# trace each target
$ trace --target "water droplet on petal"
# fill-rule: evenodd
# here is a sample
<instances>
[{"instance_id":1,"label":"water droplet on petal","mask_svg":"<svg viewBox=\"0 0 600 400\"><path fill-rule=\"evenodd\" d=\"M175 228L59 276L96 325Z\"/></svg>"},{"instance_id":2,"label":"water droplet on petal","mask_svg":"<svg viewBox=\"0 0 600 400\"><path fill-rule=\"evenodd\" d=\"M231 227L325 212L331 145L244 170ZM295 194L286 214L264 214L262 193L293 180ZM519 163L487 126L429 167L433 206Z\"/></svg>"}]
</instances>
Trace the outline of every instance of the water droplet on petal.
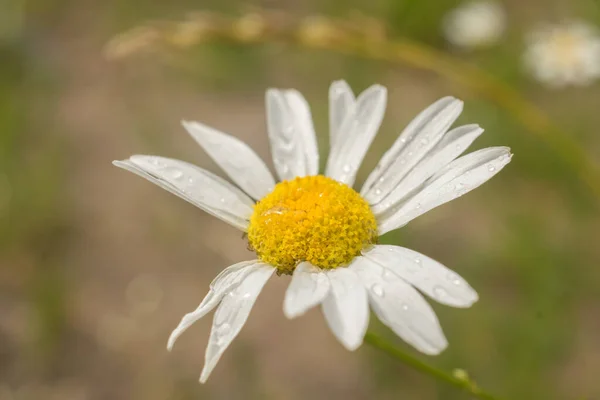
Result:
<instances>
[{"instance_id":1,"label":"water droplet on petal","mask_svg":"<svg viewBox=\"0 0 600 400\"><path fill-rule=\"evenodd\" d=\"M379 297L383 297L384 295L384 289L378 284L374 284L371 288L372 292L377 296Z\"/></svg>"},{"instance_id":2,"label":"water droplet on petal","mask_svg":"<svg viewBox=\"0 0 600 400\"><path fill-rule=\"evenodd\" d=\"M428 143L428 139L426 138L424 138L420 140L420 142L422 145L426 145Z\"/></svg>"},{"instance_id":3,"label":"water droplet on petal","mask_svg":"<svg viewBox=\"0 0 600 400\"><path fill-rule=\"evenodd\" d=\"M419 258L415 258L414 260L415 264L421 265L421 259Z\"/></svg>"},{"instance_id":4,"label":"water droplet on petal","mask_svg":"<svg viewBox=\"0 0 600 400\"><path fill-rule=\"evenodd\" d=\"M395 278L395 274L392 272L386 269L383 274L383 279L387 281L392 280Z\"/></svg>"},{"instance_id":5,"label":"water droplet on petal","mask_svg":"<svg viewBox=\"0 0 600 400\"><path fill-rule=\"evenodd\" d=\"M190 185L194 184L195 181L194 180L192 177L189 177L188 180L188 184Z\"/></svg>"},{"instance_id":6,"label":"water droplet on petal","mask_svg":"<svg viewBox=\"0 0 600 400\"><path fill-rule=\"evenodd\" d=\"M409 308L408 304L404 303L403 303L401 307L404 311L408 311L409 309Z\"/></svg>"},{"instance_id":7,"label":"water droplet on petal","mask_svg":"<svg viewBox=\"0 0 600 400\"><path fill-rule=\"evenodd\" d=\"M381 195L382 191L381 189L377 188L375 191L375 195Z\"/></svg>"},{"instance_id":8,"label":"water droplet on petal","mask_svg":"<svg viewBox=\"0 0 600 400\"><path fill-rule=\"evenodd\" d=\"M435 286L433 289L433 292L436 298L437 297L439 299L446 297L447 293L447 292L443 287L439 286Z\"/></svg>"},{"instance_id":9,"label":"water droplet on petal","mask_svg":"<svg viewBox=\"0 0 600 400\"><path fill-rule=\"evenodd\" d=\"M400 159L400 161L399 161L401 165L402 165L406 163L406 160L404 159Z\"/></svg>"},{"instance_id":10,"label":"water droplet on petal","mask_svg":"<svg viewBox=\"0 0 600 400\"><path fill-rule=\"evenodd\" d=\"M415 207L415 209L420 209L421 208L421 204L419 203L417 203Z\"/></svg>"},{"instance_id":11,"label":"water droplet on petal","mask_svg":"<svg viewBox=\"0 0 600 400\"><path fill-rule=\"evenodd\" d=\"M488 171L491 172L495 171L496 168L492 165L490 163L488 166Z\"/></svg>"},{"instance_id":12,"label":"water droplet on petal","mask_svg":"<svg viewBox=\"0 0 600 400\"><path fill-rule=\"evenodd\" d=\"M343 169L343 172L348 173L351 171L351 166L349 164L345 164L342 169Z\"/></svg>"},{"instance_id":13,"label":"water droplet on petal","mask_svg":"<svg viewBox=\"0 0 600 400\"><path fill-rule=\"evenodd\" d=\"M287 135L291 135L294 131L294 126L292 125L288 125L283 128L283 133Z\"/></svg>"},{"instance_id":14,"label":"water droplet on petal","mask_svg":"<svg viewBox=\"0 0 600 400\"><path fill-rule=\"evenodd\" d=\"M231 328L230 324L225 322L217 328L218 330L219 335L226 335L230 332Z\"/></svg>"},{"instance_id":15,"label":"water droplet on petal","mask_svg":"<svg viewBox=\"0 0 600 400\"><path fill-rule=\"evenodd\" d=\"M462 282L459 276L453 272L449 272L447 275L447 279L453 283L455 285L459 286Z\"/></svg>"},{"instance_id":16,"label":"water droplet on petal","mask_svg":"<svg viewBox=\"0 0 600 400\"><path fill-rule=\"evenodd\" d=\"M179 179L183 176L183 172L181 170L175 169L172 172L172 178L175 179Z\"/></svg>"}]
</instances>

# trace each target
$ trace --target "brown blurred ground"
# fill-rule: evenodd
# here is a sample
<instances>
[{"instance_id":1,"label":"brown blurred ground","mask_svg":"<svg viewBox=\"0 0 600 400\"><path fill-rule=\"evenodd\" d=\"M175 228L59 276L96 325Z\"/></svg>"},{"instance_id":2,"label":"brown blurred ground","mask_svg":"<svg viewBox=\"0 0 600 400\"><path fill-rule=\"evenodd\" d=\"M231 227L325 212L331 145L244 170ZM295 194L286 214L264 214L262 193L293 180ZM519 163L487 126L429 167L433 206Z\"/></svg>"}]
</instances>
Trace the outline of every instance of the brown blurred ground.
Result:
<instances>
[{"instance_id":1,"label":"brown blurred ground","mask_svg":"<svg viewBox=\"0 0 600 400\"><path fill-rule=\"evenodd\" d=\"M264 123L263 92L269 86L294 87L304 92L312 105L322 149L326 146L327 83L346 76L359 90L372 82L386 84L390 93L385 123L362 170L362 179L414 114L440 96L450 93L468 98L465 122L479 122L492 132L476 146L511 144L516 154L514 169L464 198L424 216L387 241L415 248L455 269L478 289L482 299L471 311L436 307L451 345L441 358L423 358L447 369L464 366L483 385L510 398L544 399L600 398L596 377L600 369L598 271L599 252L595 245L600 222L584 189L572 187L571 178L548 178L529 166L555 164L548 152L534 153L540 144L503 119L507 118L479 98L430 74L333 56L274 47L247 54L212 57L201 52L190 65L196 77L152 56L112 63L102 56L102 46L116 31L157 15L156 9L132 17L128 7L110 3L100 5L90 2L36 3L15 54L28 72L18 90L26 100L27 110L8 175L8 234L0 260L0 399L276 399L468 399L406 368L365 346L354 353L347 352L334 340L318 310L291 322L282 315L282 300L288 277L273 278L261 295L244 329L226 352L206 386L197 384L212 317L203 318L180 339L172 353L166 352L166 339L184 313L196 307L207 291L208 284L222 268L252 257L240 233L157 187L112 166L110 162L139 152L179 158L218 171L178 124L181 118L200 120L246 141L270 163ZM568 91L558 99L524 82L528 95L573 129L591 153L600 151L599 141L589 129L599 117L591 114L598 103L598 86L577 92ZM204 5L175 2L165 16L180 17L186 10ZM566 102L581 104L565 112ZM35 191L22 187L30 178ZM231 73L231 82L223 82L222 74Z\"/></svg>"}]
</instances>

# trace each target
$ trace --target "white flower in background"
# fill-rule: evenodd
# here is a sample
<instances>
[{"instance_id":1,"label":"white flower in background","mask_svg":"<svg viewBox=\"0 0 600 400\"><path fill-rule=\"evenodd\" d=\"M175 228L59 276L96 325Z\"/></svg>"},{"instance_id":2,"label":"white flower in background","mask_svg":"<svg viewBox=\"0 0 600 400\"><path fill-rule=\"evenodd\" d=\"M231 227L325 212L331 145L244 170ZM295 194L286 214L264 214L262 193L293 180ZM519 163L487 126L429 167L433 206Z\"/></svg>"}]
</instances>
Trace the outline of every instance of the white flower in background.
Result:
<instances>
[{"instance_id":1,"label":"white flower in background","mask_svg":"<svg viewBox=\"0 0 600 400\"><path fill-rule=\"evenodd\" d=\"M442 98L422 112L409 124L369 176L359 193L352 189L358 169L381 123L386 105L386 88L374 84L356 98L345 81L336 81L330 87L330 134L331 150L324 175L318 175L319 156L309 107L303 96L295 90L268 90L266 94L267 126L278 184L265 164L252 149L238 139L196 122L183 122L184 126L199 145L218 163L239 189L222 178L186 162L155 156L136 155L114 164L143 177L246 233L250 245L258 255L256 260L242 262L224 269L211 283L209 292L197 309L184 317L169 339L167 348L193 323L217 306L200 381L204 383L223 353L242 328L259 293L273 273L293 275L283 305L285 315L294 319L320 303L326 320L333 333L346 348L352 351L361 345L369 320L369 304L382 322L415 348L427 354L439 354L448 344L434 312L420 292L443 304L458 307L470 307L478 298L477 293L458 275L432 259L404 247L376 244L378 236L401 227L420 215L477 187L499 172L512 158L507 147L486 148L457 158L483 131L478 125L467 125L448 130L462 111L463 102L451 97Z\"/></svg>"},{"instance_id":2,"label":"white flower in background","mask_svg":"<svg viewBox=\"0 0 600 400\"><path fill-rule=\"evenodd\" d=\"M485 47L490 46L498 42L504 33L506 26L506 16L502 5L495 1L479 1L477 0L464 3L447 14L444 19L442 28L445 37L449 42L455 46L468 49Z\"/></svg>"},{"instance_id":3,"label":"white flower in background","mask_svg":"<svg viewBox=\"0 0 600 400\"><path fill-rule=\"evenodd\" d=\"M561 87L567 85L586 85L600 77L600 32L594 27L581 22L571 22L560 25L544 26L539 28L530 35L527 48L524 57L526 66L535 79L551 87Z\"/></svg>"}]
</instances>

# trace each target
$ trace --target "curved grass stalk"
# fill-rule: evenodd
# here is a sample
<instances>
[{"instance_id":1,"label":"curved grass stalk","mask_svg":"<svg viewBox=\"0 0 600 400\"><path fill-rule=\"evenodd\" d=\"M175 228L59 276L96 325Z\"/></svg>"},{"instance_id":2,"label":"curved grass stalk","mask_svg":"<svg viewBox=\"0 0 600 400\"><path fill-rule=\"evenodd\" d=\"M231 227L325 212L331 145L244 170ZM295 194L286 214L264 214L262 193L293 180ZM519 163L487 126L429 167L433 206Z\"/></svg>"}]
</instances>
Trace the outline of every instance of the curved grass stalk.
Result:
<instances>
[{"instance_id":1,"label":"curved grass stalk","mask_svg":"<svg viewBox=\"0 0 600 400\"><path fill-rule=\"evenodd\" d=\"M158 22L139 27L116 37L106 46L107 55L112 58L121 58L140 51L184 49L203 43L224 40L241 44L274 42L298 45L305 48L324 50L352 56L406 65L435 73L480 95L504 109L519 123L549 146L593 192L596 197L600 199L600 170L579 144L563 130L554 124L548 116L534 105L526 100L514 89L475 66L443 52L406 38L387 39L382 23L373 18L363 17L359 19L336 20L323 17L293 18L288 14L277 12L252 13L236 18L210 13L201 12L190 14L184 22Z\"/></svg>"}]
</instances>

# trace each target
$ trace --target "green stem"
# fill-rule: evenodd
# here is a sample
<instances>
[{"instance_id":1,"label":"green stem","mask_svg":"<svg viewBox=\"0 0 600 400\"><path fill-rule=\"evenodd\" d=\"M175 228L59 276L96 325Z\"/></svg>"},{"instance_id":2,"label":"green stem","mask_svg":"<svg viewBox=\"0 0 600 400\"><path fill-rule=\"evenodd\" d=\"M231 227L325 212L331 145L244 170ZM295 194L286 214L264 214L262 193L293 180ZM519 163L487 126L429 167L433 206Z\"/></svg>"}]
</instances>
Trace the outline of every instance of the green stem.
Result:
<instances>
[{"instance_id":1,"label":"green stem","mask_svg":"<svg viewBox=\"0 0 600 400\"><path fill-rule=\"evenodd\" d=\"M423 362L417 358L396 347L378 335L372 332L367 332L364 339L365 342L397 359L414 369L422 373L469 393L477 398L485 400L501 400L500 398L490 394L481 389L467 376L457 377Z\"/></svg>"}]
</instances>

